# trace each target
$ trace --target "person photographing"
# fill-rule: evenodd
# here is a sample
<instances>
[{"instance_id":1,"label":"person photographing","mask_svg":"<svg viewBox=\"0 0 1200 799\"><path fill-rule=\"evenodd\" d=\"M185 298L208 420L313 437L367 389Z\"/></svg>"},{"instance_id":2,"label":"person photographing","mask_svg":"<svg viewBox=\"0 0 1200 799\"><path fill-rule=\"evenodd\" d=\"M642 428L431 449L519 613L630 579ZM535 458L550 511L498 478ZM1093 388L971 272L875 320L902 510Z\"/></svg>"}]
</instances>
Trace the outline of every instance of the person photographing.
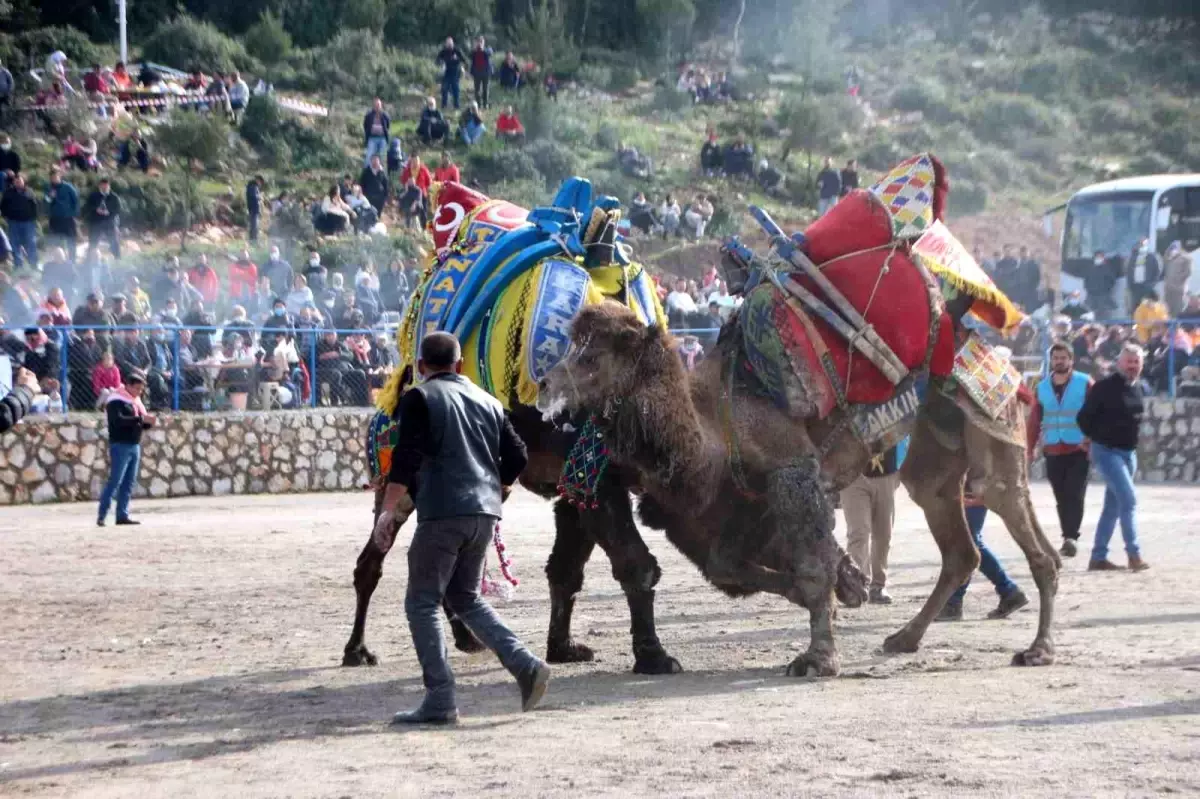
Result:
<instances>
[{"instance_id":1,"label":"person photographing","mask_svg":"<svg viewBox=\"0 0 1200 799\"><path fill-rule=\"evenodd\" d=\"M385 554L393 544L397 529L415 509L419 521L408 552L409 573L405 609L426 688L425 698L417 710L395 714L393 724L450 724L458 721L454 676L450 668L440 622L442 598L477 638L494 652L520 685L523 711L531 710L543 697L551 670L522 644L478 593L484 561L504 501L528 461L525 446L504 414L501 404L461 375L462 353L458 340L449 333L435 331L421 341L417 368L424 381L404 394L397 408L399 433L380 514L372 535L376 545Z\"/></svg>"},{"instance_id":2,"label":"person photographing","mask_svg":"<svg viewBox=\"0 0 1200 799\"><path fill-rule=\"evenodd\" d=\"M36 377L29 369L19 368L14 378L12 391L0 398L0 434L4 433L16 425L30 410L34 396L39 392L39 386Z\"/></svg>"}]
</instances>

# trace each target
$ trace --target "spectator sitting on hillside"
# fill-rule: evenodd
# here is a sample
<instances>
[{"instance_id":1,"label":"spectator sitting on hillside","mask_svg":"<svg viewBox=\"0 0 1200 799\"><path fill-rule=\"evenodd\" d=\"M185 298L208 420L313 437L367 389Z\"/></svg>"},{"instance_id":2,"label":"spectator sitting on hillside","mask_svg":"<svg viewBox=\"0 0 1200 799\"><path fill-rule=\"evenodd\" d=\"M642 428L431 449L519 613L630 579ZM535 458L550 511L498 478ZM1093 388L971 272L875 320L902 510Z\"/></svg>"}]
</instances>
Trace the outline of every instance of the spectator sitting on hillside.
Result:
<instances>
[{"instance_id":1,"label":"spectator sitting on hillside","mask_svg":"<svg viewBox=\"0 0 1200 799\"><path fill-rule=\"evenodd\" d=\"M130 312L141 322L149 321L151 314L151 306L149 295L141 288L140 279L136 274L131 274L127 277L126 286L127 301Z\"/></svg>"},{"instance_id":2,"label":"spectator sitting on hillside","mask_svg":"<svg viewBox=\"0 0 1200 799\"><path fill-rule=\"evenodd\" d=\"M243 248L236 259L232 261L229 270L229 288L231 301L238 302L245 302L249 300L255 289L258 279L258 269L256 264L251 260L248 248Z\"/></svg>"},{"instance_id":3,"label":"spectator sitting on hillside","mask_svg":"<svg viewBox=\"0 0 1200 799\"><path fill-rule=\"evenodd\" d=\"M695 300L687 289L687 280L680 278L674 282L674 288L666 297L665 309L668 315L670 326L675 327L686 327L686 317L698 310Z\"/></svg>"},{"instance_id":4,"label":"spectator sitting on hillside","mask_svg":"<svg viewBox=\"0 0 1200 799\"><path fill-rule=\"evenodd\" d=\"M322 200L320 208L321 212L316 225L317 231L324 235L335 235L351 228L354 215L352 209L341 197L339 187L335 184Z\"/></svg>"},{"instance_id":5,"label":"spectator sitting on hillside","mask_svg":"<svg viewBox=\"0 0 1200 799\"><path fill-rule=\"evenodd\" d=\"M657 223L653 207L643 192L638 192L631 203L630 208L629 220L632 227L648 235Z\"/></svg>"},{"instance_id":6,"label":"spectator sitting on hillside","mask_svg":"<svg viewBox=\"0 0 1200 799\"><path fill-rule=\"evenodd\" d=\"M404 188L398 201L401 211L404 216L406 225L411 226L413 219L419 219L422 230L427 224L428 209L427 204L428 192L432 184L432 177L427 167L423 165L419 156L414 153L401 175L401 182Z\"/></svg>"},{"instance_id":7,"label":"spectator sitting on hillside","mask_svg":"<svg viewBox=\"0 0 1200 799\"><path fill-rule=\"evenodd\" d=\"M500 67L498 76L501 87L508 90L515 90L519 88L521 81L521 72L520 67L512 51L508 51L503 62Z\"/></svg>"},{"instance_id":8,"label":"spectator sitting on hillside","mask_svg":"<svg viewBox=\"0 0 1200 799\"><path fill-rule=\"evenodd\" d=\"M726 149L724 156L724 169L727 176L731 177L744 176L752 181L754 177L754 149L746 140L744 133L738 133L734 141Z\"/></svg>"},{"instance_id":9,"label":"spectator sitting on hillside","mask_svg":"<svg viewBox=\"0 0 1200 799\"><path fill-rule=\"evenodd\" d=\"M63 145L63 151L60 163L67 168L73 167L83 171L98 171L100 164L97 154L98 148L93 138L85 144L75 140L73 136L68 135Z\"/></svg>"},{"instance_id":10,"label":"spectator sitting on hillside","mask_svg":"<svg viewBox=\"0 0 1200 799\"><path fill-rule=\"evenodd\" d=\"M230 98L227 84L222 73L216 72L205 93L206 99L209 110L218 113L230 114Z\"/></svg>"},{"instance_id":11,"label":"spectator sitting on hillside","mask_svg":"<svg viewBox=\"0 0 1200 799\"><path fill-rule=\"evenodd\" d=\"M372 286L371 274L364 272L360 272L355 281L355 306L362 312L366 326L372 326L378 321L383 305L382 299L379 291Z\"/></svg>"},{"instance_id":12,"label":"spectator sitting on hillside","mask_svg":"<svg viewBox=\"0 0 1200 799\"><path fill-rule=\"evenodd\" d=\"M700 152L700 163L702 172L709 177L715 177L722 171L724 159L718 140L717 134L710 129Z\"/></svg>"},{"instance_id":13,"label":"spectator sitting on hillside","mask_svg":"<svg viewBox=\"0 0 1200 799\"><path fill-rule=\"evenodd\" d=\"M255 321L262 322L270 315L276 295L272 290L270 279L266 274L260 274L258 281L252 293L245 301L248 314Z\"/></svg>"},{"instance_id":14,"label":"spectator sitting on hillside","mask_svg":"<svg viewBox=\"0 0 1200 799\"><path fill-rule=\"evenodd\" d=\"M1093 319L1094 315L1088 306L1084 301L1081 292L1075 291L1068 294L1060 312L1074 320Z\"/></svg>"},{"instance_id":15,"label":"spectator sitting on hillside","mask_svg":"<svg viewBox=\"0 0 1200 799\"><path fill-rule=\"evenodd\" d=\"M379 156L373 156L369 162L369 166L362 171L359 178L362 193L373 208L377 217L382 214L390 193L390 182L388 173L384 170L382 162Z\"/></svg>"},{"instance_id":16,"label":"spectator sitting on hillside","mask_svg":"<svg viewBox=\"0 0 1200 799\"><path fill-rule=\"evenodd\" d=\"M367 233L378 222L379 216L373 205L364 194L361 185L355 184L352 188L352 193L345 201L354 214L355 230L361 233Z\"/></svg>"},{"instance_id":17,"label":"spectator sitting on hillside","mask_svg":"<svg viewBox=\"0 0 1200 799\"><path fill-rule=\"evenodd\" d=\"M99 362L92 367L90 379L93 394L97 402L101 400L106 396L106 392L119 388L122 384L122 376L120 370L116 364L113 350L102 350ZM73 388L77 388L74 384L78 381L72 380ZM74 397L72 397L72 405L74 406ZM81 410L90 408L76 408Z\"/></svg>"},{"instance_id":18,"label":"spectator sitting on hillside","mask_svg":"<svg viewBox=\"0 0 1200 799\"><path fill-rule=\"evenodd\" d=\"M390 118L383 108L382 99L375 97L372 109L365 114L363 124L365 153L364 158L364 166L368 166L373 156L382 155L386 152L390 130Z\"/></svg>"},{"instance_id":19,"label":"spectator sitting on hillside","mask_svg":"<svg viewBox=\"0 0 1200 799\"><path fill-rule=\"evenodd\" d=\"M379 292L381 300L380 308L381 312L400 312L407 299L410 291L407 275L405 274L403 262L397 258L389 263L388 267L379 277Z\"/></svg>"},{"instance_id":20,"label":"spectator sitting on hillside","mask_svg":"<svg viewBox=\"0 0 1200 799\"><path fill-rule=\"evenodd\" d=\"M665 239L669 236L678 234L679 227L682 214L679 204L674 198L672 194L668 193L659 209L659 222L663 228L663 238Z\"/></svg>"},{"instance_id":21,"label":"spectator sitting on hillside","mask_svg":"<svg viewBox=\"0 0 1200 799\"><path fill-rule=\"evenodd\" d=\"M48 295L39 310L50 315L51 324L55 326L64 327L71 325L71 312L62 289L56 286L49 289Z\"/></svg>"},{"instance_id":22,"label":"spectator sitting on hillside","mask_svg":"<svg viewBox=\"0 0 1200 799\"><path fill-rule=\"evenodd\" d=\"M240 121L241 116L247 105L250 97L250 89L237 71L230 74L228 90L231 113L235 121Z\"/></svg>"},{"instance_id":23,"label":"spectator sitting on hillside","mask_svg":"<svg viewBox=\"0 0 1200 799\"><path fill-rule=\"evenodd\" d=\"M338 185L339 196L345 201L353 194L354 181L349 173L343 175Z\"/></svg>"},{"instance_id":24,"label":"spectator sitting on hillside","mask_svg":"<svg viewBox=\"0 0 1200 799\"><path fill-rule=\"evenodd\" d=\"M434 172L434 180L438 182L446 182L450 181L461 183L461 174L458 165L454 163L448 151L442 151L440 163Z\"/></svg>"},{"instance_id":25,"label":"spectator sitting on hillside","mask_svg":"<svg viewBox=\"0 0 1200 799\"><path fill-rule=\"evenodd\" d=\"M547 74L544 81L544 87L548 98L555 102L558 97L559 85L554 75L552 74Z\"/></svg>"},{"instance_id":26,"label":"spectator sitting on hillside","mask_svg":"<svg viewBox=\"0 0 1200 799\"><path fill-rule=\"evenodd\" d=\"M132 162L136 163L137 167L144 173L148 172L151 162L149 143L140 132L122 141L118 150L117 165L119 169L124 169Z\"/></svg>"},{"instance_id":27,"label":"spectator sitting on hillside","mask_svg":"<svg viewBox=\"0 0 1200 799\"><path fill-rule=\"evenodd\" d=\"M618 142L616 152L618 168L628 176L644 180L649 178L653 172L652 160L648 156L642 155L634 146L627 146L622 142Z\"/></svg>"},{"instance_id":28,"label":"spectator sitting on hillside","mask_svg":"<svg viewBox=\"0 0 1200 799\"><path fill-rule=\"evenodd\" d=\"M100 64L95 62L90 71L83 76L82 83L85 93L93 100L98 100L108 93L110 88Z\"/></svg>"},{"instance_id":29,"label":"spectator sitting on hillside","mask_svg":"<svg viewBox=\"0 0 1200 799\"><path fill-rule=\"evenodd\" d=\"M815 178L818 190L818 216L823 216L837 201L841 192L841 180L839 172L834 168L832 158L826 157L822 169Z\"/></svg>"},{"instance_id":30,"label":"spectator sitting on hillside","mask_svg":"<svg viewBox=\"0 0 1200 799\"><path fill-rule=\"evenodd\" d=\"M760 187L768 194L783 190L785 177L781 170L771 165L765 157L759 161L757 179Z\"/></svg>"},{"instance_id":31,"label":"spectator sitting on hillside","mask_svg":"<svg viewBox=\"0 0 1200 799\"><path fill-rule=\"evenodd\" d=\"M503 140L515 141L524 138L525 130L513 107L509 105L505 109L497 118L496 123L497 136Z\"/></svg>"},{"instance_id":32,"label":"spectator sitting on hillside","mask_svg":"<svg viewBox=\"0 0 1200 799\"><path fill-rule=\"evenodd\" d=\"M449 134L449 125L438 108L436 99L428 96L417 127L417 133L424 144L429 145L434 142L442 142Z\"/></svg>"},{"instance_id":33,"label":"spectator sitting on hillside","mask_svg":"<svg viewBox=\"0 0 1200 799\"><path fill-rule=\"evenodd\" d=\"M703 237L707 225L713 216L714 210L713 206L703 194L697 194L688 208L684 215L684 221L695 239L699 239Z\"/></svg>"},{"instance_id":34,"label":"spectator sitting on hillside","mask_svg":"<svg viewBox=\"0 0 1200 799\"><path fill-rule=\"evenodd\" d=\"M468 146L472 145L479 141L486 132L487 128L479 112L479 105L473 101L467 109L462 112L459 121L459 135Z\"/></svg>"},{"instance_id":35,"label":"spectator sitting on hillside","mask_svg":"<svg viewBox=\"0 0 1200 799\"><path fill-rule=\"evenodd\" d=\"M841 183L839 196L845 196L851 191L859 187L858 180L857 163L855 159L850 159L840 173L840 183Z\"/></svg>"},{"instance_id":36,"label":"spectator sitting on hillside","mask_svg":"<svg viewBox=\"0 0 1200 799\"><path fill-rule=\"evenodd\" d=\"M1135 325L1135 334L1140 343L1144 346L1149 342L1151 336L1165 329L1165 325L1159 323L1169 320L1169 313L1165 304L1160 301L1156 290L1150 288L1133 313Z\"/></svg>"}]
</instances>

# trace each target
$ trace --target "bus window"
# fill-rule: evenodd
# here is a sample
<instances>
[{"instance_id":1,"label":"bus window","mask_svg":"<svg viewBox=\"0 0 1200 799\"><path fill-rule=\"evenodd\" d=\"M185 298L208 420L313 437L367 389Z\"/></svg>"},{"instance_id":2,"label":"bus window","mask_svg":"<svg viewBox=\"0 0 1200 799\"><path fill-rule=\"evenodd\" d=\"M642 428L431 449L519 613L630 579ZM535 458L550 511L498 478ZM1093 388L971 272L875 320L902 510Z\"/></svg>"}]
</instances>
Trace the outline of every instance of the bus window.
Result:
<instances>
[{"instance_id":1,"label":"bus window","mask_svg":"<svg viewBox=\"0 0 1200 799\"><path fill-rule=\"evenodd\" d=\"M1075 198L1068 206L1064 232L1063 259L1089 259L1097 252L1126 256L1150 232L1153 194L1149 192L1113 192L1115 193Z\"/></svg>"},{"instance_id":2,"label":"bus window","mask_svg":"<svg viewBox=\"0 0 1200 799\"><path fill-rule=\"evenodd\" d=\"M1156 249L1162 254L1172 241L1180 241L1184 249L1191 251L1200 247L1200 187L1180 187L1165 192L1160 200L1160 207L1168 210L1165 227L1157 232Z\"/></svg>"}]
</instances>

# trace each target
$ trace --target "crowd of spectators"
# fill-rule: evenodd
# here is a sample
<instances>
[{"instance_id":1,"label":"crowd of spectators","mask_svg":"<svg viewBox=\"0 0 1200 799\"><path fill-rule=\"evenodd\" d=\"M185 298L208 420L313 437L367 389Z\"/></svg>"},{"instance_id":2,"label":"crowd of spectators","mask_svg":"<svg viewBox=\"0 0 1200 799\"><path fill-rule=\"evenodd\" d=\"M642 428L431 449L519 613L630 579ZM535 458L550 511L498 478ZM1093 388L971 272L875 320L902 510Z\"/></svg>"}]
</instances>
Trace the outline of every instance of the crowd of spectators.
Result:
<instances>
[{"instance_id":1,"label":"crowd of spectators","mask_svg":"<svg viewBox=\"0 0 1200 799\"><path fill-rule=\"evenodd\" d=\"M260 268L247 248L229 256L224 276L216 271L203 253L186 270L173 255L144 289L137 274L118 276L71 263L63 247L54 247L42 273L27 269L15 275L0 268L0 353L34 373L41 391L34 408L90 410L136 369L146 375L148 405L157 409L201 410L218 407L245 408L247 401L267 407L294 407L314 400L310 392L317 389L316 403L368 406L372 391L381 387L396 360L390 334L421 275L397 259L380 275L370 260L356 270L351 286L341 272L330 274L315 251L298 274L273 245Z\"/></svg>"}]
</instances>

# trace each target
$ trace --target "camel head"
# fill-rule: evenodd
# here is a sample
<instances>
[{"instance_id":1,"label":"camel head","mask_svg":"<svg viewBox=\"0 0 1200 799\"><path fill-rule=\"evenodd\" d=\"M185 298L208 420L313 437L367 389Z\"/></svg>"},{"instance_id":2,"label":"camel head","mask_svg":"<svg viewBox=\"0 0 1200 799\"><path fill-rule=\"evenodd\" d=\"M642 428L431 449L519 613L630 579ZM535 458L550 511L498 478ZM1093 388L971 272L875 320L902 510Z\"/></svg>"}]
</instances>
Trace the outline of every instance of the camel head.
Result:
<instances>
[{"instance_id":1,"label":"camel head","mask_svg":"<svg viewBox=\"0 0 1200 799\"><path fill-rule=\"evenodd\" d=\"M611 301L584 308L572 322L569 348L562 360L546 374L539 387L538 408L548 420L566 412L573 416L581 411L608 416L623 402L661 385L663 380L684 382L686 377L673 340L665 330L657 325L648 327L626 306Z\"/></svg>"}]
</instances>

